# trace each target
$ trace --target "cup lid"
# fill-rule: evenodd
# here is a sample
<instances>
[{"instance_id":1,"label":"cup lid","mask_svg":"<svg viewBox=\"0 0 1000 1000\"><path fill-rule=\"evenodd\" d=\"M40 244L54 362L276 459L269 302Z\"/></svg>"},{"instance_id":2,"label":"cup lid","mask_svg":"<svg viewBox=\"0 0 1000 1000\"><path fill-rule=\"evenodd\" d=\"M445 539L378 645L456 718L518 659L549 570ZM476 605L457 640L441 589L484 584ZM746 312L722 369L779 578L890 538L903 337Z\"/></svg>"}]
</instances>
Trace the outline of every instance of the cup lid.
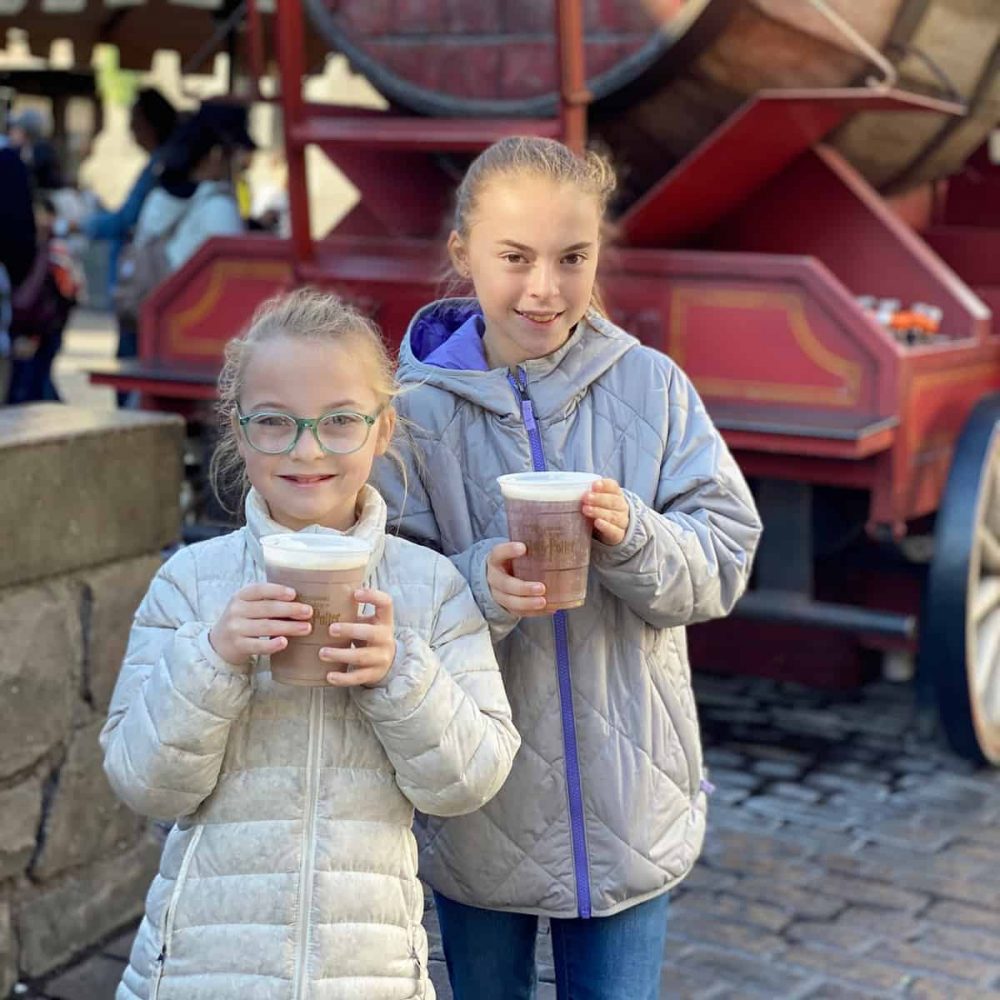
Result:
<instances>
[{"instance_id":1,"label":"cup lid","mask_svg":"<svg viewBox=\"0 0 1000 1000\"><path fill-rule=\"evenodd\" d=\"M593 473L553 471L508 474L498 477L497 481L504 496L513 499L531 500L544 502L571 501L580 497L587 492L591 485L601 477Z\"/></svg>"},{"instance_id":2,"label":"cup lid","mask_svg":"<svg viewBox=\"0 0 1000 1000\"><path fill-rule=\"evenodd\" d=\"M366 564L371 554L371 546L366 541L350 536L304 532L266 535L259 539L267 561L273 565L305 569L341 569Z\"/></svg>"}]
</instances>

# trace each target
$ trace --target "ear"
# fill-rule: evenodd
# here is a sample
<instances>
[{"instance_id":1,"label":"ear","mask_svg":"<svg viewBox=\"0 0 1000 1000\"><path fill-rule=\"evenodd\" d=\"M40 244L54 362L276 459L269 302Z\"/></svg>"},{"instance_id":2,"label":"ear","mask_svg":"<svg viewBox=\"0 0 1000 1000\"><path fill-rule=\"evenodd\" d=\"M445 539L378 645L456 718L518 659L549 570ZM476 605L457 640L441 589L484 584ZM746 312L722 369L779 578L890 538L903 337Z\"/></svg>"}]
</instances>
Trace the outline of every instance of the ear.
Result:
<instances>
[{"instance_id":1,"label":"ear","mask_svg":"<svg viewBox=\"0 0 1000 1000\"><path fill-rule=\"evenodd\" d=\"M457 230L452 230L447 241L447 246L452 265L461 277L466 278L471 277L469 265L467 248Z\"/></svg>"},{"instance_id":2,"label":"ear","mask_svg":"<svg viewBox=\"0 0 1000 1000\"><path fill-rule=\"evenodd\" d=\"M392 406L386 406L379 417L374 455L384 455L388 449L393 436L397 418L396 412Z\"/></svg>"}]
</instances>

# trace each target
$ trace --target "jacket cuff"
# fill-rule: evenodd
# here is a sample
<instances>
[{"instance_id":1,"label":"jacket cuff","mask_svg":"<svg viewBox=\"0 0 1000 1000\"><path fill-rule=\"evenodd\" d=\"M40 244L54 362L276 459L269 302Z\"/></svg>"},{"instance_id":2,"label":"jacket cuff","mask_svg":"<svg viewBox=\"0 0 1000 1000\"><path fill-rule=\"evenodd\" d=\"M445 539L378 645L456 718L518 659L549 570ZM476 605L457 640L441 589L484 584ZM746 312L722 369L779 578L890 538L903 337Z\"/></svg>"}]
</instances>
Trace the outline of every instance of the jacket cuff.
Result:
<instances>
[{"instance_id":1,"label":"jacket cuff","mask_svg":"<svg viewBox=\"0 0 1000 1000\"><path fill-rule=\"evenodd\" d=\"M177 632L174 643L191 643L194 655L168 656L167 661L171 680L175 689L193 704L221 718L236 719L242 711L250 694L250 670L228 663L220 657L211 645L208 638L210 627L207 623L185 623Z\"/></svg>"},{"instance_id":2,"label":"jacket cuff","mask_svg":"<svg viewBox=\"0 0 1000 1000\"><path fill-rule=\"evenodd\" d=\"M474 571L469 582L474 598L489 626L495 641L503 637L516 627L522 618L510 612L498 604L494 598L487 579L487 559L490 548L484 548L482 558L476 561Z\"/></svg>"},{"instance_id":3,"label":"jacket cuff","mask_svg":"<svg viewBox=\"0 0 1000 1000\"><path fill-rule=\"evenodd\" d=\"M408 716L418 707L431 685L439 667L437 657L427 656L428 648L422 639L411 629L403 627L395 630L396 652L392 665L380 684L368 687L354 686L350 690L358 705L373 722L397 720Z\"/></svg>"},{"instance_id":4,"label":"jacket cuff","mask_svg":"<svg viewBox=\"0 0 1000 1000\"><path fill-rule=\"evenodd\" d=\"M648 536L645 526L641 522L648 512L648 507L637 495L629 491L622 491L629 506L629 523L624 538L616 545L608 545L595 538L592 543L592 561L597 567L606 566L611 567L625 563L635 555L645 544Z\"/></svg>"}]
</instances>

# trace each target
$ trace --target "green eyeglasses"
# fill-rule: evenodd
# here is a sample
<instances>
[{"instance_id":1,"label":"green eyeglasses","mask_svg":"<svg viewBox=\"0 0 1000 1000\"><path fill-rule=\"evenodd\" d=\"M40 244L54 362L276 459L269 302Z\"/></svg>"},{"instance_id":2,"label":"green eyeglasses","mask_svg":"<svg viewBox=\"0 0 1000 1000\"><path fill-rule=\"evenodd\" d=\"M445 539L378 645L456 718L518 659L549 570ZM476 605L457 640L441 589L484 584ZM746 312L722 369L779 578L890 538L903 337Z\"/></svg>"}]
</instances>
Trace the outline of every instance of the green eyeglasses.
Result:
<instances>
[{"instance_id":1,"label":"green eyeglasses","mask_svg":"<svg viewBox=\"0 0 1000 1000\"><path fill-rule=\"evenodd\" d=\"M296 446L304 430L310 430L320 448L330 454L351 454L364 446L382 408L372 415L351 411L334 411L315 418L297 418L285 413L274 411L260 411L245 416L237 406L238 422L250 447L263 454L278 455L290 453Z\"/></svg>"}]
</instances>

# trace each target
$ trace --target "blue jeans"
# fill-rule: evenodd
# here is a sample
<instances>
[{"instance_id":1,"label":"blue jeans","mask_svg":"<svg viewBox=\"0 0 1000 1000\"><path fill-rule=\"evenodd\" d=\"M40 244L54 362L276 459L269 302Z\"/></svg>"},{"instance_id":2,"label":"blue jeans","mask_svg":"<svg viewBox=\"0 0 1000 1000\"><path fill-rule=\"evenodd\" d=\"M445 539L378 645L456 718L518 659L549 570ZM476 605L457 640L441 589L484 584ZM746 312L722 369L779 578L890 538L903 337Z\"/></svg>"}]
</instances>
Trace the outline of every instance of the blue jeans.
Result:
<instances>
[{"instance_id":1,"label":"blue jeans","mask_svg":"<svg viewBox=\"0 0 1000 1000\"><path fill-rule=\"evenodd\" d=\"M612 916L587 919L552 919L550 923L558 1000L659 1000L669 897L666 893ZM455 1000L533 1000L536 994L535 944L538 922L537 916L495 911L468 906L434 893L449 977Z\"/></svg>"}]
</instances>

